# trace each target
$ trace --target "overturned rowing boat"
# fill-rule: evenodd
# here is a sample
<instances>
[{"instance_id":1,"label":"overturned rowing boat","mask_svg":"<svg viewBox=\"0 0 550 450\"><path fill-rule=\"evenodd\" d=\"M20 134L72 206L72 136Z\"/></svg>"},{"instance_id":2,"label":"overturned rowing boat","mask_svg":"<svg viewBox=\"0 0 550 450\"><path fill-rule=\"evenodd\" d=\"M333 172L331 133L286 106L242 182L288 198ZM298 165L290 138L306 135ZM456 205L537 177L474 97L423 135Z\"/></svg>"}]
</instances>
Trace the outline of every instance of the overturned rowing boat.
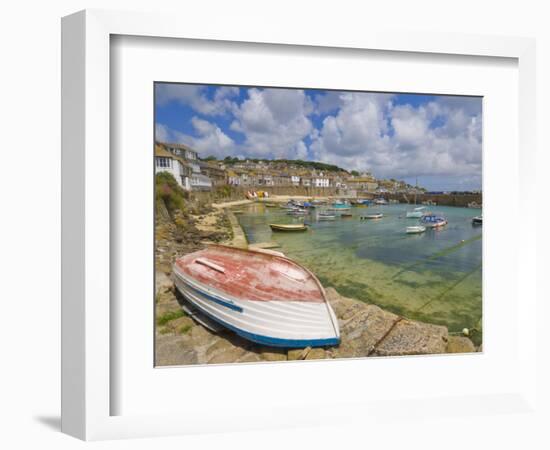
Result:
<instances>
[{"instance_id":1,"label":"overturned rowing boat","mask_svg":"<svg viewBox=\"0 0 550 450\"><path fill-rule=\"evenodd\" d=\"M177 259L173 267L174 281L179 292L195 307L208 318L248 340L270 346L292 348L330 346L337 345L340 339L338 323L321 284L309 270L287 258L274 254L216 245L212 246Z\"/></svg>"}]
</instances>

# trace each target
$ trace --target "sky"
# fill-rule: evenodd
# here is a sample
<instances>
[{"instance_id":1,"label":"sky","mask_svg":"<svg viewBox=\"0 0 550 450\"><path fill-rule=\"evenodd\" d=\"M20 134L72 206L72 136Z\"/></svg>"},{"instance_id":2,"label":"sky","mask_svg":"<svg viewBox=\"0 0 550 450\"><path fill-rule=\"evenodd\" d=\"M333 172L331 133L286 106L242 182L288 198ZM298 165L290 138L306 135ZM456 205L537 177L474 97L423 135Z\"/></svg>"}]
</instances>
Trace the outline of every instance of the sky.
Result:
<instances>
[{"instance_id":1,"label":"sky","mask_svg":"<svg viewBox=\"0 0 550 450\"><path fill-rule=\"evenodd\" d=\"M480 97L358 92L310 89L294 89L155 83L155 137L158 141L184 143L198 151L200 157L213 156L222 159L227 156L236 156L240 158L299 159L318 161L337 165L347 170L368 171L378 178L395 178L415 185L417 177L419 185L430 190L468 190L481 189L482 163L482 101Z\"/></svg>"}]
</instances>

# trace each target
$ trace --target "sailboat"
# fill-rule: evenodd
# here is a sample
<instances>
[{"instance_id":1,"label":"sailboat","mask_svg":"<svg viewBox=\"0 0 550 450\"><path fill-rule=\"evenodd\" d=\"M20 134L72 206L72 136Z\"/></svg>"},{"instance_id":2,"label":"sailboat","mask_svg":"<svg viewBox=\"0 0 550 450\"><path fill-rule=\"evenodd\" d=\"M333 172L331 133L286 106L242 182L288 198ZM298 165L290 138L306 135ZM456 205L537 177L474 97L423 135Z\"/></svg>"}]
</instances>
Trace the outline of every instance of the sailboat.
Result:
<instances>
[{"instance_id":1,"label":"sailboat","mask_svg":"<svg viewBox=\"0 0 550 450\"><path fill-rule=\"evenodd\" d=\"M422 205L421 207L417 207L415 208L411 211L407 211L406 216L406 218L422 218L423 214L424 214L422 210L426 208ZM414 201L415 206L417 203L417 196L418 180L416 177L416 183Z\"/></svg>"}]
</instances>

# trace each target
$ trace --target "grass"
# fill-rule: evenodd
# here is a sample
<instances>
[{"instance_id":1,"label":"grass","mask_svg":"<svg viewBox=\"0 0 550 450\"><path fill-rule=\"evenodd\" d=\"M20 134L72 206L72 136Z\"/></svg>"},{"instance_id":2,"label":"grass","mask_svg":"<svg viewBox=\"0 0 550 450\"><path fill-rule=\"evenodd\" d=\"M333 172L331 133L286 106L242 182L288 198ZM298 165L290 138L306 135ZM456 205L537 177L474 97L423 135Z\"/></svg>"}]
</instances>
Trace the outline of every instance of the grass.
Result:
<instances>
[{"instance_id":1,"label":"grass","mask_svg":"<svg viewBox=\"0 0 550 450\"><path fill-rule=\"evenodd\" d=\"M173 320L177 319L186 315L184 311L182 310L178 310L174 311L170 311L165 313L157 318L157 325L159 326L163 326L167 324L169 322Z\"/></svg>"},{"instance_id":2,"label":"grass","mask_svg":"<svg viewBox=\"0 0 550 450\"><path fill-rule=\"evenodd\" d=\"M183 326L179 329L179 333L182 334L186 334L191 330L192 326L193 325L188 324Z\"/></svg>"}]
</instances>

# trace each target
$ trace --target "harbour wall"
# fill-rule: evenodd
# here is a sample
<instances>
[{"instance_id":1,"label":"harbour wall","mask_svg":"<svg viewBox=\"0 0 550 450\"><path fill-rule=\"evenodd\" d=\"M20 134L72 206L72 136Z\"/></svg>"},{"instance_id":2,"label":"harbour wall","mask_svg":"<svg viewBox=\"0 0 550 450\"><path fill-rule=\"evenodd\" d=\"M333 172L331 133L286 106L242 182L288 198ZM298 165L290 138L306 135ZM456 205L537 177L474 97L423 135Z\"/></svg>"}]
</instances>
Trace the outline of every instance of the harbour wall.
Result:
<instances>
[{"instance_id":1,"label":"harbour wall","mask_svg":"<svg viewBox=\"0 0 550 450\"><path fill-rule=\"evenodd\" d=\"M270 196L323 197L354 198L366 198L370 199L382 197L388 200L396 200L402 203L414 203L414 194L392 193L365 193L351 189L329 188L320 188L297 186L244 187L243 186L216 186L210 191L194 191L189 194L195 200L205 204L230 202L242 200L246 198L246 193L251 190L259 191L264 189ZM448 206L467 207L469 203L475 202L480 205L482 204L482 193L470 194L457 194L418 194L416 200L417 204L427 201L435 202L437 205Z\"/></svg>"},{"instance_id":2,"label":"harbour wall","mask_svg":"<svg viewBox=\"0 0 550 450\"><path fill-rule=\"evenodd\" d=\"M478 194L418 194L416 201L418 205L426 201L434 202L438 205L443 206L467 207L469 203L474 202L481 206L482 202L482 193ZM401 203L414 203L414 195L394 194L384 194L380 195L388 200L397 200Z\"/></svg>"}]
</instances>

